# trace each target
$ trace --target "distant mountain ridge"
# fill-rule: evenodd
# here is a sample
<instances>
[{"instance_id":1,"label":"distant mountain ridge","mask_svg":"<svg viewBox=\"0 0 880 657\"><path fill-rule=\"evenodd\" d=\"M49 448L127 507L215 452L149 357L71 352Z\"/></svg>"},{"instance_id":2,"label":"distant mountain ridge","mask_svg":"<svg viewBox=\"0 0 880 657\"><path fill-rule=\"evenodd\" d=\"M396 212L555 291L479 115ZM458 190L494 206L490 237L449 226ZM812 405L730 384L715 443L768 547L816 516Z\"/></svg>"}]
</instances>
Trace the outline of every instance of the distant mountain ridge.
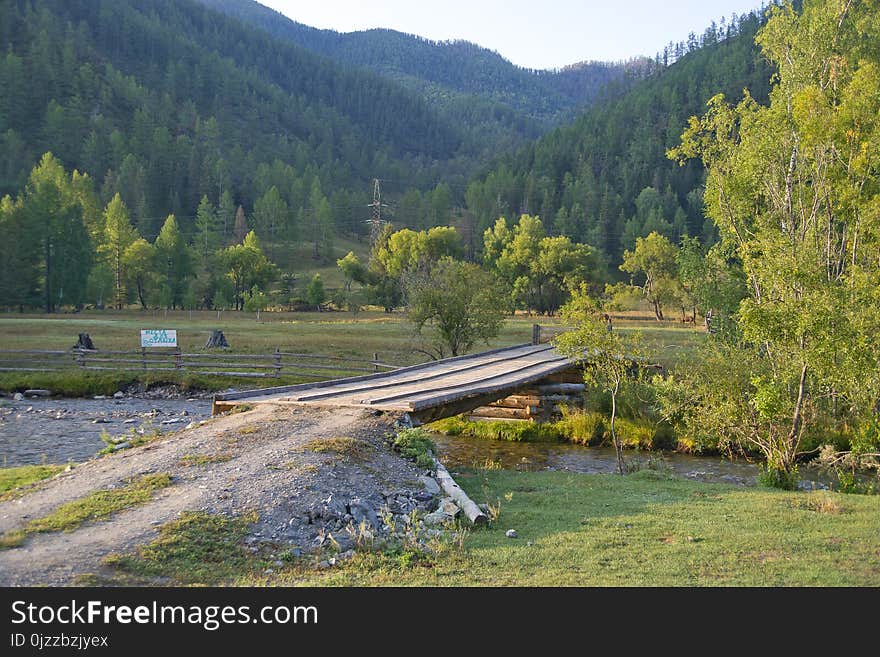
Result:
<instances>
[{"instance_id":1,"label":"distant mountain ridge","mask_svg":"<svg viewBox=\"0 0 880 657\"><path fill-rule=\"evenodd\" d=\"M557 71L540 71L518 67L491 50L463 40L437 41L388 29L379 28L348 33L319 29L299 23L253 0L198 0L202 4L235 17L267 31L274 36L291 41L309 50L350 66L366 68L418 90L427 98L444 107L454 109L462 99L491 101L517 113L533 124L523 128L529 136L573 118L580 111L603 96L611 84L622 85L635 81L644 75L647 59L624 63L582 62Z\"/></svg>"}]
</instances>

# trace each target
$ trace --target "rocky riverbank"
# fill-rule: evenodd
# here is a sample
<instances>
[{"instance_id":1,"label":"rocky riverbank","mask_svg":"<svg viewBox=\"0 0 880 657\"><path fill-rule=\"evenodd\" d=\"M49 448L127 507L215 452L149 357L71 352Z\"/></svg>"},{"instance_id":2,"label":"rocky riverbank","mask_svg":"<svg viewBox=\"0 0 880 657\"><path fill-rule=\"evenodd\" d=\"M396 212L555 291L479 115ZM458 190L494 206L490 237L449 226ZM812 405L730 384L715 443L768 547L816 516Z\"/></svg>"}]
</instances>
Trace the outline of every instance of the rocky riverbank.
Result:
<instances>
[{"instance_id":1,"label":"rocky riverbank","mask_svg":"<svg viewBox=\"0 0 880 657\"><path fill-rule=\"evenodd\" d=\"M100 521L87 523L71 532L30 533L21 546L0 551L0 585L70 584L87 575L111 583L118 574L104 562L108 554L131 554L157 537L160 528L189 513L238 518L255 516L244 542L252 552L282 558L320 552L326 569L360 549L398 541L427 548L429 541L444 534L444 522L459 514L456 506L440 496L438 483L427 472L399 455L388 445L388 437L397 431L399 417L354 409L337 409L331 412L311 408L262 406L252 411L214 418L136 447L86 462L32 487L26 494L0 503L0 533L7 534L26 528L31 520L47 517L65 503L80 499L96 491L109 490L149 474L167 474L172 482L145 504L126 509Z\"/></svg>"}]
</instances>

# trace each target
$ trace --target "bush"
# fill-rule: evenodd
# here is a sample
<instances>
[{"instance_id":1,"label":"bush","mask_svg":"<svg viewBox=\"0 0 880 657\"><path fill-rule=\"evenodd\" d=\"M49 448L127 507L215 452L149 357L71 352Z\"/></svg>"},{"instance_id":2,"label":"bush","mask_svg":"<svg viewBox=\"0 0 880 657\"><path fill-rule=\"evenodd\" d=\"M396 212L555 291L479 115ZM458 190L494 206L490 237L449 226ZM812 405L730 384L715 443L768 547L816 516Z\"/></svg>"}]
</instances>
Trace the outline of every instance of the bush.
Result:
<instances>
[{"instance_id":1,"label":"bush","mask_svg":"<svg viewBox=\"0 0 880 657\"><path fill-rule=\"evenodd\" d=\"M608 430L604 416L600 413L596 412L570 411L566 410L563 414L563 419L556 423L561 433L571 442L578 444L595 446L602 443Z\"/></svg>"},{"instance_id":2,"label":"bush","mask_svg":"<svg viewBox=\"0 0 880 657\"><path fill-rule=\"evenodd\" d=\"M434 464L434 454L436 454L436 447L426 431L416 428L403 430L397 434L392 444L393 448L406 458L412 459L421 468L433 468Z\"/></svg>"},{"instance_id":3,"label":"bush","mask_svg":"<svg viewBox=\"0 0 880 657\"><path fill-rule=\"evenodd\" d=\"M837 490L843 493L869 495L880 494L880 487L873 482L863 480L857 477L855 473L848 471L839 469L836 471L837 483Z\"/></svg>"},{"instance_id":4,"label":"bush","mask_svg":"<svg viewBox=\"0 0 880 657\"><path fill-rule=\"evenodd\" d=\"M469 421L459 416L442 420L433 424L432 428L447 435L457 436L461 435L489 440L498 440L516 442L557 442L565 439L565 434L557 424L547 424L534 422L512 421Z\"/></svg>"},{"instance_id":5,"label":"bush","mask_svg":"<svg viewBox=\"0 0 880 657\"><path fill-rule=\"evenodd\" d=\"M652 449L655 430L651 423L643 421L624 418L617 418L615 421L615 431L620 441L624 448L639 449ZM610 440L610 425L607 433Z\"/></svg>"},{"instance_id":6,"label":"bush","mask_svg":"<svg viewBox=\"0 0 880 657\"><path fill-rule=\"evenodd\" d=\"M785 490L796 490L799 476L797 465L789 473L784 470L769 463L760 464L760 471L758 477L758 485Z\"/></svg>"}]
</instances>

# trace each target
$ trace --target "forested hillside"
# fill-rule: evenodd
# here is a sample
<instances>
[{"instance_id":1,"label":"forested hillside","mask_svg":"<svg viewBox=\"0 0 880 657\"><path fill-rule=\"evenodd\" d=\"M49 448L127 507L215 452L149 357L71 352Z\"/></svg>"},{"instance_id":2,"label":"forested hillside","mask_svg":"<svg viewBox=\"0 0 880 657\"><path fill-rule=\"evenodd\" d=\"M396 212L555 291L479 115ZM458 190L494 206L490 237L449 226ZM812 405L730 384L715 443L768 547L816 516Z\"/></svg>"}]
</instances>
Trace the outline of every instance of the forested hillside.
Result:
<instances>
[{"instance_id":1,"label":"forested hillside","mask_svg":"<svg viewBox=\"0 0 880 657\"><path fill-rule=\"evenodd\" d=\"M557 71L532 70L516 66L494 51L466 41L439 42L389 29L373 29L348 33L317 29L296 22L252 0L199 0L203 4L237 17L278 36L352 67L366 67L416 89L448 109L465 100L485 104L488 100L495 112L512 112L531 121L534 127L546 127L573 117L575 113L601 96L610 83L636 80L648 70L647 61L637 60L627 63L585 62Z\"/></svg>"},{"instance_id":2,"label":"forested hillside","mask_svg":"<svg viewBox=\"0 0 880 657\"><path fill-rule=\"evenodd\" d=\"M700 190L704 171L695 161L681 168L665 158L691 116L721 89L736 97L745 86L760 100L766 97L770 72L752 43L760 21L754 14L708 29L701 38L670 46L641 71L649 76L619 98L607 97L579 119L514 152L524 135L601 86L602 68L581 65L550 73L520 70L496 54L468 43L440 44L381 29L347 36L303 27L253 3L228 0L17 0L5 3L0 32L5 54L0 59L0 149L0 256L0 305L17 308L125 304L203 307L290 305L323 295L313 273L343 257L333 240L367 235L373 177L383 179L383 219L391 219L394 229L456 225L463 257L484 261L512 289L511 306L554 313L573 281L588 281L598 290L637 239L655 231L677 243L684 233L712 240L712 224L704 226ZM370 288L369 300L390 309L401 302L402 283L374 258L361 282ZM208 8L204 4L251 10L272 20L266 29ZM527 117L520 109L534 102L535 114ZM285 30L301 31L302 47ZM621 71L606 66L609 84ZM522 214L541 218L515 224ZM510 217L510 231L495 220ZM363 257L369 246L352 244ZM489 172L473 179L478 166ZM303 288L314 282L314 296Z\"/></svg>"},{"instance_id":3,"label":"forested hillside","mask_svg":"<svg viewBox=\"0 0 880 657\"><path fill-rule=\"evenodd\" d=\"M369 203L370 182L375 175L395 179L401 187L423 187L440 176L466 172L474 161L460 155L462 140L458 128L440 116L416 94L367 71L353 71L188 0L146 0L139 2L108 0L24 0L4 3L0 35L5 50L0 62L0 147L4 154L0 168L0 195L17 191L45 151L52 151L66 167L90 173L106 203L119 191L143 235L155 236L165 214L178 214L183 232L191 234L198 201L206 194L216 205L227 190L235 203L249 208L274 184L292 211L309 210L309 196L316 183L332 201L335 222L342 224L364 219L361 213L343 211Z\"/></svg>"},{"instance_id":4,"label":"forested hillside","mask_svg":"<svg viewBox=\"0 0 880 657\"><path fill-rule=\"evenodd\" d=\"M760 103L767 100L771 71L753 41L761 20L757 14L747 14L726 27L712 27L674 63L635 87L622 97L594 107L572 124L555 130L513 156L506 157L492 171L469 184L466 205L475 218L477 236L500 215L538 214L551 234L564 235L600 248L614 262L619 262L624 249L632 249L636 239L656 231L677 242L684 233L712 241L713 226L703 216L701 186L705 177L702 167L693 161L683 167L667 159L666 151L677 144L689 116L703 112L706 102L719 92L736 99L746 87Z\"/></svg>"},{"instance_id":5,"label":"forested hillside","mask_svg":"<svg viewBox=\"0 0 880 657\"><path fill-rule=\"evenodd\" d=\"M499 154L522 146L554 127L573 120L584 108L603 99L617 96L657 68L657 63L643 57L627 62L582 62L557 71L530 70L516 66L495 52L464 40L439 42L387 29L374 29L349 33L318 29L301 24L252 0L198 0L205 5L241 19L278 37L330 58L346 67L370 70L415 92L460 127L470 153L484 161L491 161Z\"/></svg>"}]
</instances>

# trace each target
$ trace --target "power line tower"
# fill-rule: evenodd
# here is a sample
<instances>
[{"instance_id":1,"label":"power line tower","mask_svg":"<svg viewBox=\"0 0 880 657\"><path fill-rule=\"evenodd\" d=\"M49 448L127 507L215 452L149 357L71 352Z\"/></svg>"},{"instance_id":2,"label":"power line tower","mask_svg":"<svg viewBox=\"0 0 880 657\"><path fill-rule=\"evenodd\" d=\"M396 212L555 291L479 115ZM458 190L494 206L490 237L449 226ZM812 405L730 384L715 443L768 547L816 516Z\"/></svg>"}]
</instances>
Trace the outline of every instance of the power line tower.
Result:
<instances>
[{"instance_id":1,"label":"power line tower","mask_svg":"<svg viewBox=\"0 0 880 657\"><path fill-rule=\"evenodd\" d=\"M382 207L389 207L381 201L381 197L380 180L377 178L373 180L373 202L366 207L372 208L371 218L365 222L370 225L370 244L373 245L378 238L382 227L387 222L382 219Z\"/></svg>"}]
</instances>

